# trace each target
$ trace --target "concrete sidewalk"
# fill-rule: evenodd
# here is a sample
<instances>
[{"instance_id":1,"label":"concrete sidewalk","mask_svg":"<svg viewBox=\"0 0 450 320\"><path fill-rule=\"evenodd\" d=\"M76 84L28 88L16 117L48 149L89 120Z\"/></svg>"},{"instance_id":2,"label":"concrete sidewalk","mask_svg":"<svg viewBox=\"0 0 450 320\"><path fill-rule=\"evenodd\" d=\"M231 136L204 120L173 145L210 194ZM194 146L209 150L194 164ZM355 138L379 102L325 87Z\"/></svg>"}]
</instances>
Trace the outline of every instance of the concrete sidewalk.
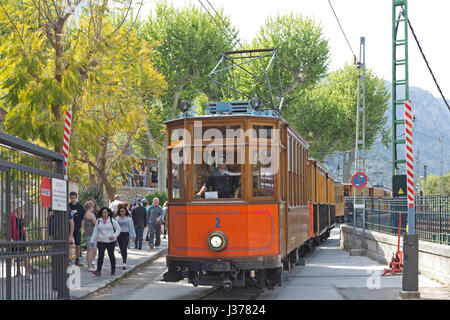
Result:
<instances>
[{"instance_id":1,"label":"concrete sidewalk","mask_svg":"<svg viewBox=\"0 0 450 320\"><path fill-rule=\"evenodd\" d=\"M153 261L167 254L168 246L168 239L163 239L161 235L161 244L159 248L150 249L148 242L144 241L143 244L142 250L134 249L134 243L131 241L131 249L128 249L127 262L127 270L122 270L122 258L118 248L115 249L116 265L116 271L114 276L110 276L111 270L111 265L106 250L102 270L102 274L100 278L87 270L86 253L83 251L83 256L79 261L83 264L80 268L81 274L81 285L79 289L74 289L70 290L70 299L82 299L95 292L111 284L124 277L140 266L148 262Z\"/></svg>"},{"instance_id":2,"label":"concrete sidewalk","mask_svg":"<svg viewBox=\"0 0 450 320\"><path fill-rule=\"evenodd\" d=\"M402 289L402 275L381 275L388 266L380 263L365 256L350 256L348 251L342 250L339 246L340 231L339 226L333 229L331 236L324 245L320 246L318 250L302 273L303 281L308 278L315 279L315 285L328 283L332 285L342 298L353 300L401 300L400 293ZM419 274L419 291L422 299L450 299L450 292L446 286Z\"/></svg>"},{"instance_id":3,"label":"concrete sidewalk","mask_svg":"<svg viewBox=\"0 0 450 320\"><path fill-rule=\"evenodd\" d=\"M340 248L340 231L338 225L331 233L329 239L318 247L312 255L306 258L306 265L302 267L297 267L286 273L285 286L266 293L260 298L266 300L283 299L290 300L401 300L400 293L402 289L402 275L393 275L381 276L386 266L365 256L350 256L349 252ZM421 295L420 299L450 299L450 292L446 286L419 274L419 290Z\"/></svg>"}]
</instances>

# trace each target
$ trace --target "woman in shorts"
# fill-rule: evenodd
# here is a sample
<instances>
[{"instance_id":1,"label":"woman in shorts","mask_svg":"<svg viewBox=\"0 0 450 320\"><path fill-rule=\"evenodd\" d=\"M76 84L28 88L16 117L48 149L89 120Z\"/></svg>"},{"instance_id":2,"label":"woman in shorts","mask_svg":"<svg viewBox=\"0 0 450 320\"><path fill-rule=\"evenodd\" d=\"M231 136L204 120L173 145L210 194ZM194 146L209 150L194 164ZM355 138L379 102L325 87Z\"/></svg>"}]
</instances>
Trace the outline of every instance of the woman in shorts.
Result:
<instances>
[{"instance_id":1,"label":"woman in shorts","mask_svg":"<svg viewBox=\"0 0 450 320\"><path fill-rule=\"evenodd\" d=\"M88 271L92 272L96 270L93 265L93 261L95 257L96 253L96 243L91 243L93 231L97 220L95 214L94 215L95 203L92 201L87 201L84 206L85 210L85 214L83 219L84 221L84 236L86 240L87 244L87 251L86 258L88 266Z\"/></svg>"}]
</instances>

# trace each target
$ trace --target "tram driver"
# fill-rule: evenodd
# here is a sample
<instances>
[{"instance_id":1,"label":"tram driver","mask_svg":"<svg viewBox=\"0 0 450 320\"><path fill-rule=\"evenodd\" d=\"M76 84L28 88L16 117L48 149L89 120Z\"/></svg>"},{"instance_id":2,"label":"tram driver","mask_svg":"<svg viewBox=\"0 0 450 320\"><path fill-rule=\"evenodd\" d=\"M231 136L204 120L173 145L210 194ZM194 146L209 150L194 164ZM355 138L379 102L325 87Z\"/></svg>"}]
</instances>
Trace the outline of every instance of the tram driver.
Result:
<instances>
[{"instance_id":1,"label":"tram driver","mask_svg":"<svg viewBox=\"0 0 450 320\"><path fill-rule=\"evenodd\" d=\"M240 185L240 179L241 173L232 171L225 163L226 159L224 156L223 162L214 167L203 185L201 189L195 196L196 199L200 198L205 195L208 191L214 194L210 198L237 198L239 193ZM217 192L217 196L213 196L216 194L212 192Z\"/></svg>"}]
</instances>

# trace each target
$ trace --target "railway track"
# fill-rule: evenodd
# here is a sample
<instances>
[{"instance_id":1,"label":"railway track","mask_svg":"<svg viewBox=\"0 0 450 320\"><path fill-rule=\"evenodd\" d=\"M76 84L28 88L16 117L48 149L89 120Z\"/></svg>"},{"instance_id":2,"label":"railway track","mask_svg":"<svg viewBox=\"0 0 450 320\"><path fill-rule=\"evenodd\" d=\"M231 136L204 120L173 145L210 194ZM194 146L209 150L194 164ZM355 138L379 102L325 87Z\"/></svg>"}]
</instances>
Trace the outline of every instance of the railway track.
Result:
<instances>
[{"instance_id":1,"label":"railway track","mask_svg":"<svg viewBox=\"0 0 450 320\"><path fill-rule=\"evenodd\" d=\"M235 299L242 300L256 300L266 291L259 289L254 288L250 288L244 289L236 288L230 291L226 291L220 287L215 287L210 290L202 295L196 300L237 300Z\"/></svg>"}]
</instances>

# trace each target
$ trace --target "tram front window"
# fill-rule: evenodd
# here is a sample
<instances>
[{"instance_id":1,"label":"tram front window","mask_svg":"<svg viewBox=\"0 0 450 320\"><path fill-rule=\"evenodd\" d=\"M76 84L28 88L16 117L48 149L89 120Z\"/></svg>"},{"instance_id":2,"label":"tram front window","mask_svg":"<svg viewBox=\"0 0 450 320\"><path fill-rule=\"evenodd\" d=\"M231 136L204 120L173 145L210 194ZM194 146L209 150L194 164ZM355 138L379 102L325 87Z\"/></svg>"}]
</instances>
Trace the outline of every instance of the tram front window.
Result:
<instances>
[{"instance_id":1,"label":"tram front window","mask_svg":"<svg viewBox=\"0 0 450 320\"><path fill-rule=\"evenodd\" d=\"M205 151L207 163L197 164L194 167L195 183L194 181L195 193L195 199L203 198L207 199L236 198L241 198L241 166L230 160L235 160L236 156L236 152L232 152L229 156L217 157L214 156L214 151Z\"/></svg>"}]
</instances>

